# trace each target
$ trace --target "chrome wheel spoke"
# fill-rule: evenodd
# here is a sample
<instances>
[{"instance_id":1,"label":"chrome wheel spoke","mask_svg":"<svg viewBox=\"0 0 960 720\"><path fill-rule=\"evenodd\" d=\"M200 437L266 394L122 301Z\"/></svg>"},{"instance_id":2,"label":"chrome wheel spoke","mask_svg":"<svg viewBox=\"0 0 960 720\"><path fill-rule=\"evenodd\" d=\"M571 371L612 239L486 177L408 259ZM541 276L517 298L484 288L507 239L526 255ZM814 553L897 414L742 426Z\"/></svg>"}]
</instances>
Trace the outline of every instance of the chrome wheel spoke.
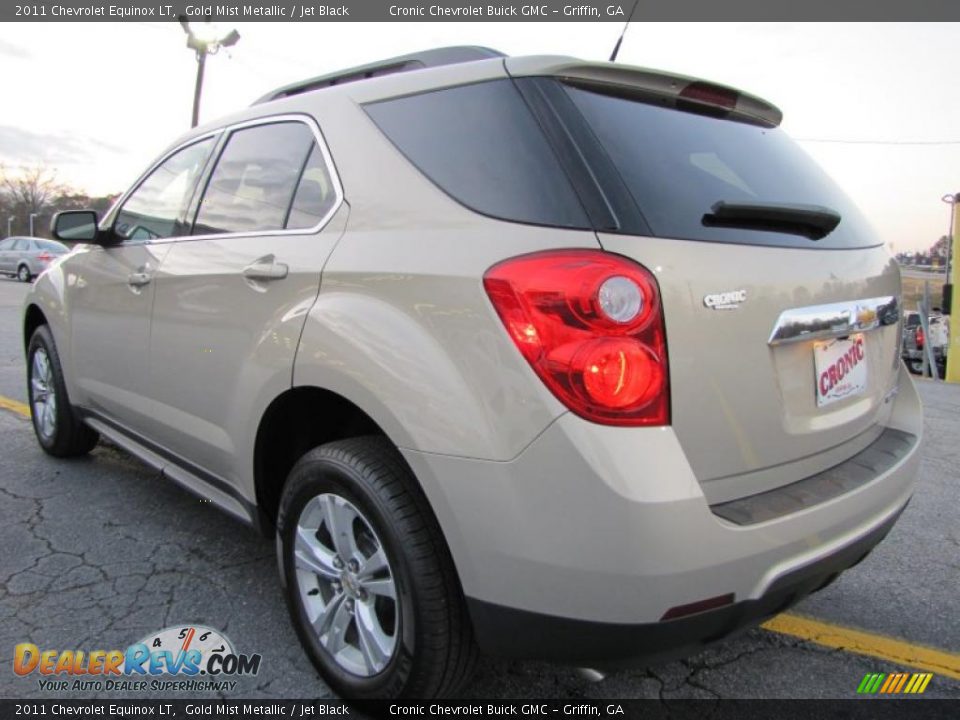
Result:
<instances>
[{"instance_id":1,"label":"chrome wheel spoke","mask_svg":"<svg viewBox=\"0 0 960 720\"><path fill-rule=\"evenodd\" d=\"M329 580L338 580L340 572L334 567L335 553L323 546L315 537L315 530L306 529L298 526L295 542L295 556L297 568L306 571L314 573Z\"/></svg>"},{"instance_id":2,"label":"chrome wheel spoke","mask_svg":"<svg viewBox=\"0 0 960 720\"><path fill-rule=\"evenodd\" d=\"M356 557L359 553L354 532L354 524L357 514L353 507L337 496L327 495L324 499L324 519L328 530L338 554L343 561Z\"/></svg>"},{"instance_id":3,"label":"chrome wheel spoke","mask_svg":"<svg viewBox=\"0 0 960 720\"><path fill-rule=\"evenodd\" d=\"M45 434L52 435L54 426L55 418L52 400L50 400L44 406L42 422Z\"/></svg>"},{"instance_id":4,"label":"chrome wheel spoke","mask_svg":"<svg viewBox=\"0 0 960 720\"><path fill-rule=\"evenodd\" d=\"M385 553L382 547L378 547L375 553L361 561L359 569L357 573L358 579L365 581L387 570L389 566L387 560Z\"/></svg>"},{"instance_id":5,"label":"chrome wheel spoke","mask_svg":"<svg viewBox=\"0 0 960 720\"><path fill-rule=\"evenodd\" d=\"M394 640L385 633L372 606L362 602L357 608L355 617L360 649L368 671L372 674L380 671L385 667L390 657Z\"/></svg>"},{"instance_id":6,"label":"chrome wheel spoke","mask_svg":"<svg viewBox=\"0 0 960 720\"><path fill-rule=\"evenodd\" d=\"M36 402L45 400L47 395L47 389L40 379L35 377L31 379L31 384L34 401Z\"/></svg>"},{"instance_id":7,"label":"chrome wheel spoke","mask_svg":"<svg viewBox=\"0 0 960 720\"><path fill-rule=\"evenodd\" d=\"M396 591L394 582L392 578L388 578L363 581L360 586L370 594L385 597L396 600Z\"/></svg>"},{"instance_id":8,"label":"chrome wheel spoke","mask_svg":"<svg viewBox=\"0 0 960 720\"><path fill-rule=\"evenodd\" d=\"M353 616L348 607L345 595L341 593L335 596L323 609L313 624L321 643L331 654L335 655L343 649L346 644L345 639L346 633Z\"/></svg>"}]
</instances>

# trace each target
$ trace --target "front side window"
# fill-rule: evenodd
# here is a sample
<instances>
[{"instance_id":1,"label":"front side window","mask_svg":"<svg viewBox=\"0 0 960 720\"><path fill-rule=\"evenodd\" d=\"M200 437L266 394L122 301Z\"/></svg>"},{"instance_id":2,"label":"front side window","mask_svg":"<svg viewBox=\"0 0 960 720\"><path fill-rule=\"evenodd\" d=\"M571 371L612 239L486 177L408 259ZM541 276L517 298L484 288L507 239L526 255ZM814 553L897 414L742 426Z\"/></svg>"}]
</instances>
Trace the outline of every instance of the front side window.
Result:
<instances>
[{"instance_id":1,"label":"front side window","mask_svg":"<svg viewBox=\"0 0 960 720\"><path fill-rule=\"evenodd\" d=\"M292 207L300 194L297 189L302 176L307 178L310 187L304 190L307 196L318 189L316 172L306 176L315 144L313 132L303 122L276 122L236 130L231 135L212 174L201 202L193 235L231 233L267 232L286 228L292 214L297 227L312 227L320 219L305 221L303 217L319 209L316 202L301 200L295 215ZM329 178L323 175L329 188Z\"/></svg>"},{"instance_id":2,"label":"front side window","mask_svg":"<svg viewBox=\"0 0 960 720\"><path fill-rule=\"evenodd\" d=\"M168 158L153 171L126 200L118 213L114 226L114 234L125 243L146 242L155 239L180 236L187 233L188 227L186 220L187 211L195 186L213 146L215 138L207 138L177 152Z\"/></svg>"}]
</instances>

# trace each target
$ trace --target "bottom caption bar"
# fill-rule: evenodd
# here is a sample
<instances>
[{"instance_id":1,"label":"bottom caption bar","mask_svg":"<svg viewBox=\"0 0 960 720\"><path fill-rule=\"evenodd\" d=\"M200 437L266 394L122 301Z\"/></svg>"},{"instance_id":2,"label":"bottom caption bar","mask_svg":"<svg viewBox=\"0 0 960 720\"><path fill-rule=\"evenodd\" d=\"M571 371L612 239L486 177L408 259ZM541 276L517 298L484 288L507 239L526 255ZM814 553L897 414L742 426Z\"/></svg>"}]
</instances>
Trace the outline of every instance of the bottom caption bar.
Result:
<instances>
[{"instance_id":1,"label":"bottom caption bar","mask_svg":"<svg viewBox=\"0 0 960 720\"><path fill-rule=\"evenodd\" d=\"M0 720L13 717L96 717L233 718L286 717L298 719L335 716L360 718L447 717L457 716L550 718L579 717L666 719L688 718L703 720L705 712L712 720L766 718L775 717L779 720L798 718L842 717L851 720L900 720L918 718L960 718L960 705L957 701L894 697L883 699L878 695L865 698L862 694L853 700L610 700L568 701L548 700L498 701L478 700L444 702L390 701L359 703L334 699L195 701L151 699L147 700L0 700Z\"/></svg>"}]
</instances>

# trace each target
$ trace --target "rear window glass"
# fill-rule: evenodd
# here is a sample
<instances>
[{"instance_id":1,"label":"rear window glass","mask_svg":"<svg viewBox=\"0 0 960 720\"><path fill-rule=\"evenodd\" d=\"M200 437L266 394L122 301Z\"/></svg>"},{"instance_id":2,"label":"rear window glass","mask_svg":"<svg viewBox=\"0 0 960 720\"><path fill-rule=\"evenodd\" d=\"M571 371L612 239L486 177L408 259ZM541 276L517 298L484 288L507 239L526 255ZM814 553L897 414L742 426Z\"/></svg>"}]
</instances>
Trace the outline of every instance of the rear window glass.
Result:
<instances>
[{"instance_id":1,"label":"rear window glass","mask_svg":"<svg viewBox=\"0 0 960 720\"><path fill-rule=\"evenodd\" d=\"M591 224L550 146L517 90L509 80L496 80L367 104L365 108L370 117L407 158L436 185L462 204L480 213L502 219L532 224L587 229Z\"/></svg>"},{"instance_id":2,"label":"rear window glass","mask_svg":"<svg viewBox=\"0 0 960 720\"><path fill-rule=\"evenodd\" d=\"M781 130L659 107L628 98L567 85L565 89L605 149L655 235L685 239L797 247L847 248L877 245L877 241L858 209L810 158ZM816 241L801 236L772 231L703 225L703 218L719 200L729 203L780 203L824 206L840 213L841 222L829 235Z\"/></svg>"}]
</instances>

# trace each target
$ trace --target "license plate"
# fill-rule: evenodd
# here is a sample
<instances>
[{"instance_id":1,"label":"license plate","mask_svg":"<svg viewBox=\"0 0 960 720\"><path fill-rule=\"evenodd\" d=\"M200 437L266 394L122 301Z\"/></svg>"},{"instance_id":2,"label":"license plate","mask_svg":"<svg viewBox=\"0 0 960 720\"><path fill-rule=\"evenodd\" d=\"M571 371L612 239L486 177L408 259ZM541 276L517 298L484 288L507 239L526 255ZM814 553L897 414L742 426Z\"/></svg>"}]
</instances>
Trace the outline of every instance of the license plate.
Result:
<instances>
[{"instance_id":1,"label":"license plate","mask_svg":"<svg viewBox=\"0 0 960 720\"><path fill-rule=\"evenodd\" d=\"M864 334L855 334L846 338L814 343L814 354L816 378L816 398L818 407L823 407L842 400L865 393L867 388L868 376Z\"/></svg>"}]
</instances>

